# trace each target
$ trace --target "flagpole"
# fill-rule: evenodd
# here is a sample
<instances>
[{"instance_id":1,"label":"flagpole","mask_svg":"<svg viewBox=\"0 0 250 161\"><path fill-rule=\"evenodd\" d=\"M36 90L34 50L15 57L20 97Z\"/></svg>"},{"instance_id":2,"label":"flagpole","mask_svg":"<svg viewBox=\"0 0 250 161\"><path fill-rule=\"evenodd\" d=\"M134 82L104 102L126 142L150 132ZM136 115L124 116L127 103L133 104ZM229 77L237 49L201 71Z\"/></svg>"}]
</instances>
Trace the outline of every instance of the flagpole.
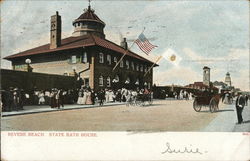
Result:
<instances>
[{"instance_id":1,"label":"flagpole","mask_svg":"<svg viewBox=\"0 0 250 161\"><path fill-rule=\"evenodd\" d=\"M152 66L148 69L144 75L144 78L148 72L152 69L157 62L161 60L162 56L159 56Z\"/></svg>"},{"instance_id":2,"label":"flagpole","mask_svg":"<svg viewBox=\"0 0 250 161\"><path fill-rule=\"evenodd\" d=\"M131 45L125 52L118 62L116 64L114 68L113 67L113 72L119 64L121 62L124 57L132 47L135 43L136 39L135 39ZM141 31L141 35L145 30L145 27L144 27L142 33Z\"/></svg>"}]
</instances>

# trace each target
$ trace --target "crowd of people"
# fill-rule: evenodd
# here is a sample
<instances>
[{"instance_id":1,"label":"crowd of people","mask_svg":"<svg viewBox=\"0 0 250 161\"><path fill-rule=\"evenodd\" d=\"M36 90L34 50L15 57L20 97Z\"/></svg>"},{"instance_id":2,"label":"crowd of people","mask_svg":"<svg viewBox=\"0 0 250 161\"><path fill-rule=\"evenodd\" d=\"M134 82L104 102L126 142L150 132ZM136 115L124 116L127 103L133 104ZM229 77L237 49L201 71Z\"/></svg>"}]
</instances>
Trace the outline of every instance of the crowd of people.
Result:
<instances>
[{"instance_id":1,"label":"crowd of people","mask_svg":"<svg viewBox=\"0 0 250 161\"><path fill-rule=\"evenodd\" d=\"M109 89L102 89L97 92L90 88L86 88L83 86L79 89L61 89L53 88L49 90L48 89L44 90L39 90L35 89L31 91L25 91L21 89L11 87L7 90L1 90L1 97L2 111L6 112L23 110L23 105L48 105L52 108L57 108L59 109L64 107L64 104L94 105L98 102L101 107L104 103L121 102L125 102L137 96L137 94L142 94L149 93L149 90L145 89L130 90L123 88L115 90Z\"/></svg>"},{"instance_id":2,"label":"crowd of people","mask_svg":"<svg viewBox=\"0 0 250 161\"><path fill-rule=\"evenodd\" d=\"M173 95L175 99L180 99L183 100L181 99L188 100L192 100L194 96L193 95L191 92L187 92L186 90L180 90L180 92L174 92Z\"/></svg>"}]
</instances>

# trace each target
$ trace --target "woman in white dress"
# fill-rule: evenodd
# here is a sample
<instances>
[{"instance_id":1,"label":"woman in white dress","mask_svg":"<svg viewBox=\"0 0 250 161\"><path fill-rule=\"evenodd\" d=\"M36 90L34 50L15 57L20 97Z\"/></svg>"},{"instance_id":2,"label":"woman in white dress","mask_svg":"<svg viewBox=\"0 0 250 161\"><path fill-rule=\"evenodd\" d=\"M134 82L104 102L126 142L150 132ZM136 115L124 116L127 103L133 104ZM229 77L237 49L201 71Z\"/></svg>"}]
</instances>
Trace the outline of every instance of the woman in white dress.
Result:
<instances>
[{"instance_id":1,"label":"woman in white dress","mask_svg":"<svg viewBox=\"0 0 250 161\"><path fill-rule=\"evenodd\" d=\"M106 88L105 93L105 100L107 104L109 101L109 97L110 93Z\"/></svg>"},{"instance_id":2,"label":"woman in white dress","mask_svg":"<svg viewBox=\"0 0 250 161\"><path fill-rule=\"evenodd\" d=\"M86 104L88 105L92 105L91 94L92 93L88 90L86 90Z\"/></svg>"},{"instance_id":3,"label":"woman in white dress","mask_svg":"<svg viewBox=\"0 0 250 161\"><path fill-rule=\"evenodd\" d=\"M87 98L87 90L85 89L86 90L82 90L84 91L83 94L82 104L86 104Z\"/></svg>"},{"instance_id":4,"label":"woman in white dress","mask_svg":"<svg viewBox=\"0 0 250 161\"><path fill-rule=\"evenodd\" d=\"M38 95L39 100L38 103L39 105L44 104L45 104L45 100L44 96L45 96L43 91L40 91Z\"/></svg>"},{"instance_id":5,"label":"woman in white dress","mask_svg":"<svg viewBox=\"0 0 250 161\"><path fill-rule=\"evenodd\" d=\"M109 101L109 102L113 102L114 100L114 92L111 90L109 90L109 96L108 94L109 99L108 97Z\"/></svg>"},{"instance_id":6,"label":"woman in white dress","mask_svg":"<svg viewBox=\"0 0 250 161\"><path fill-rule=\"evenodd\" d=\"M83 89L80 89L78 93L78 97L77 104L83 104Z\"/></svg>"}]
</instances>

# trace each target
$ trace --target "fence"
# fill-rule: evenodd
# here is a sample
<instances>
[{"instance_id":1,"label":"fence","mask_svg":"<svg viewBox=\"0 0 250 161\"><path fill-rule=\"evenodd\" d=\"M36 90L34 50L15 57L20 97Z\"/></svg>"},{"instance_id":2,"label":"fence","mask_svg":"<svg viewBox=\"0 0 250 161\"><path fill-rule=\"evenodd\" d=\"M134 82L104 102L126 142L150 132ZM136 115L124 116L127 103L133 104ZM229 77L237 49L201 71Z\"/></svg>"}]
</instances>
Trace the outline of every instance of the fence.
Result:
<instances>
[{"instance_id":1,"label":"fence","mask_svg":"<svg viewBox=\"0 0 250 161\"><path fill-rule=\"evenodd\" d=\"M77 82L75 77L71 76L56 75L40 73L27 72L23 71L18 71L12 70L2 69L0 70L1 80L1 89L9 89L9 87L16 87L29 91L35 88L38 89L47 89L56 88L69 89L73 89L77 87Z\"/></svg>"}]
</instances>

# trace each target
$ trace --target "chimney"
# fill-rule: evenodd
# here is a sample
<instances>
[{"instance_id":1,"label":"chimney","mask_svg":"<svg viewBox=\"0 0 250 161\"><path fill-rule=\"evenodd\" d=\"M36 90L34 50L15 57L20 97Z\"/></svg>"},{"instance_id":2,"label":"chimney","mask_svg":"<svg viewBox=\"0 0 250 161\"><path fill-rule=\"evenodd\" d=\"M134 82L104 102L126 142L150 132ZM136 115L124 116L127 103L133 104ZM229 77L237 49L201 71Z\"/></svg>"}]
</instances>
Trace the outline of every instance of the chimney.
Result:
<instances>
[{"instance_id":1,"label":"chimney","mask_svg":"<svg viewBox=\"0 0 250 161\"><path fill-rule=\"evenodd\" d=\"M126 39L127 38L123 38L123 40L120 44L120 46L126 50L128 49L128 45Z\"/></svg>"},{"instance_id":2,"label":"chimney","mask_svg":"<svg viewBox=\"0 0 250 161\"><path fill-rule=\"evenodd\" d=\"M56 11L56 15L51 16L51 22L50 37L50 49L53 49L59 47L61 44L61 17L58 12L59 11Z\"/></svg>"}]
</instances>

